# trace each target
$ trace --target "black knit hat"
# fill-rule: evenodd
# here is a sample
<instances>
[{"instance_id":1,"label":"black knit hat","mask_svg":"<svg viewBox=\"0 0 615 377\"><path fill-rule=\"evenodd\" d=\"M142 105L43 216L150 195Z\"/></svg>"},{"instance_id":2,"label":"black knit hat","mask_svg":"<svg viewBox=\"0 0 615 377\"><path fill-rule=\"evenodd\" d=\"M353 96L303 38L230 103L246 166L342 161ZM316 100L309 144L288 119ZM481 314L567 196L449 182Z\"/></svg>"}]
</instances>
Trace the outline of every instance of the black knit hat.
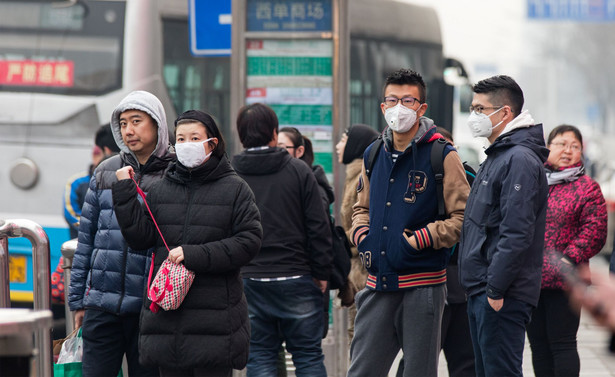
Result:
<instances>
[{"instance_id":1,"label":"black knit hat","mask_svg":"<svg viewBox=\"0 0 615 377\"><path fill-rule=\"evenodd\" d=\"M344 150L342 162L344 164L348 164L354 160L362 157L366 148L378 137L379 133L368 125L362 124L353 124L347 131L348 139Z\"/></svg>"},{"instance_id":2,"label":"black knit hat","mask_svg":"<svg viewBox=\"0 0 615 377\"><path fill-rule=\"evenodd\" d=\"M195 120L201 123L205 126L208 135L213 138L214 137L218 139L218 143L213 151L213 155L220 157L225 154L225 142L223 137L213 117L209 114L205 112L198 110L188 110L178 116L174 123L175 127L175 131L177 131L177 127L179 122L183 120Z\"/></svg>"}]
</instances>

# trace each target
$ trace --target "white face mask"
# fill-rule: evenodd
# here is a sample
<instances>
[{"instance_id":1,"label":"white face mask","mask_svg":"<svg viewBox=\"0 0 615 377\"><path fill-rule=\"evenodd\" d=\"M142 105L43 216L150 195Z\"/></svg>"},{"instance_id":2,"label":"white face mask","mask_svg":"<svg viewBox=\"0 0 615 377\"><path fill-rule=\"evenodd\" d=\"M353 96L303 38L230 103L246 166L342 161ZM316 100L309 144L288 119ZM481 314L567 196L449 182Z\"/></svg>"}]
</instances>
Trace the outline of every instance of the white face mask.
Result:
<instances>
[{"instance_id":1,"label":"white face mask","mask_svg":"<svg viewBox=\"0 0 615 377\"><path fill-rule=\"evenodd\" d=\"M203 141L193 142L175 143L175 149L177 157L180 163L189 168L193 168L198 166L204 163L209 157L213 151L207 154L205 152L204 144L214 138L210 138Z\"/></svg>"},{"instance_id":2,"label":"white face mask","mask_svg":"<svg viewBox=\"0 0 615 377\"><path fill-rule=\"evenodd\" d=\"M492 127L490 117L500 111L504 107L502 107L488 115L481 113L480 114L473 111L470 115L467 122L473 137L488 137L492 135L493 130L501 124L503 120L498 123Z\"/></svg>"},{"instance_id":3,"label":"white face mask","mask_svg":"<svg viewBox=\"0 0 615 377\"><path fill-rule=\"evenodd\" d=\"M399 102L396 106L386 109L384 115L388 126L394 131L400 133L405 133L409 131L415 123L417 118L417 114L415 110L407 108L400 103Z\"/></svg>"}]
</instances>

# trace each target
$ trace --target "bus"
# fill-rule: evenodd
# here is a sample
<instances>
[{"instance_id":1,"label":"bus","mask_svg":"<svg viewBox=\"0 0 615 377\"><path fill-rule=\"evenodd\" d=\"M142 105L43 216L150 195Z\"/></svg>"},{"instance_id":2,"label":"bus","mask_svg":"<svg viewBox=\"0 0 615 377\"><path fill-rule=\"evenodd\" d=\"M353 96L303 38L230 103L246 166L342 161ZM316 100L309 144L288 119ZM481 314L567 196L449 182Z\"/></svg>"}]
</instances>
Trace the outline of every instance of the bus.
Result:
<instances>
[{"instance_id":1,"label":"bus","mask_svg":"<svg viewBox=\"0 0 615 377\"><path fill-rule=\"evenodd\" d=\"M26 218L42 225L50 238L52 269L58 264L61 244L70 237L62 212L63 191L68 177L88 168L95 130L101 125L108 123L113 109L125 95L134 90L147 90L158 96L164 105L170 124L178 113L195 108L206 110L216 117L229 144L229 151L238 150L238 142L233 135L234 114L230 114L231 80L230 56L193 57L189 48L188 0L0 0L0 206L0 219ZM427 83L428 115L438 124L451 129L453 117L453 87L446 84L443 73L450 59L444 58L439 20L434 9L393 0L348 0L350 36L350 123L366 123L381 131L385 123L379 107L383 82L388 73L402 67L412 68L421 73ZM31 247L25 239L10 239L9 244L11 267L11 300L18 302L32 302Z\"/></svg>"}]
</instances>

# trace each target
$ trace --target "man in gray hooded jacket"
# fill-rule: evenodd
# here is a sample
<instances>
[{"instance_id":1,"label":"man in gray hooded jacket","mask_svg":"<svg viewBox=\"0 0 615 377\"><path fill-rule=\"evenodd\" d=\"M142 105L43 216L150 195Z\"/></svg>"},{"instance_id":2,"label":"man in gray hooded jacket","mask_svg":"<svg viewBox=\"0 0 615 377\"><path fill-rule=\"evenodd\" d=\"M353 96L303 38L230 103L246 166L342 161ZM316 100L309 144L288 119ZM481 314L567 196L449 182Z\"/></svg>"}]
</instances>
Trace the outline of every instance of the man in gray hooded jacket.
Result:
<instances>
[{"instance_id":1,"label":"man in gray hooded jacket","mask_svg":"<svg viewBox=\"0 0 615 377\"><path fill-rule=\"evenodd\" d=\"M168 128L164 109L160 101L153 94L143 91L134 91L123 99L113 112L111 120L111 128L116 142L121 150L120 154L103 161L96 169L91 179L83 208L79 228L78 245L74 258L68 299L70 308L75 314L75 327L82 326L83 348L83 376L115 376L121 367L123 355L127 356L129 376L143 376L158 375L157 370L145 368L139 364L138 347L139 314L148 272L148 257L147 250L140 251L129 248L121 233L113 208L111 187L116 180L115 170L128 165L132 166L135 172L135 179L146 193L155 182L162 178L169 163L173 157L169 152Z\"/></svg>"}]
</instances>

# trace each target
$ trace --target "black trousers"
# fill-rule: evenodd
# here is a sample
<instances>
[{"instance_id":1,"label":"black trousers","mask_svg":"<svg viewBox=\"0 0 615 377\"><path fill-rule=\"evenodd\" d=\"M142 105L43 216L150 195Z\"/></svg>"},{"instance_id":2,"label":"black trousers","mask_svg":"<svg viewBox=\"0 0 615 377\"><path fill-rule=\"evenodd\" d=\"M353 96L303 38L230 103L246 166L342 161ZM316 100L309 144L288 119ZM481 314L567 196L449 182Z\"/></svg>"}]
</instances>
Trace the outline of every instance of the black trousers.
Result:
<instances>
[{"instance_id":1,"label":"black trousers","mask_svg":"<svg viewBox=\"0 0 615 377\"><path fill-rule=\"evenodd\" d=\"M532 352L532 360L534 372L537 377L548 376L579 376L580 370L580 362L577 347L577 333L580 322L580 312L572 310L566 293L561 290L543 289L541 293L538 305L532 314L531 321L527 327L527 333Z\"/></svg>"},{"instance_id":2,"label":"black trousers","mask_svg":"<svg viewBox=\"0 0 615 377\"><path fill-rule=\"evenodd\" d=\"M82 327L83 347L82 369L84 377L112 377L117 375L121 367L123 357L125 353L128 365L128 375L132 377L151 376L158 376L158 369L145 367L139 364L138 342L139 324L139 313L121 316L94 309L86 309Z\"/></svg>"},{"instance_id":3,"label":"black trousers","mask_svg":"<svg viewBox=\"0 0 615 377\"><path fill-rule=\"evenodd\" d=\"M447 362L447 366L450 377L471 377L476 376L475 367L475 358L471 336L467 311L467 302L451 304L445 306L443 315L442 324L441 342L443 351Z\"/></svg>"}]
</instances>

